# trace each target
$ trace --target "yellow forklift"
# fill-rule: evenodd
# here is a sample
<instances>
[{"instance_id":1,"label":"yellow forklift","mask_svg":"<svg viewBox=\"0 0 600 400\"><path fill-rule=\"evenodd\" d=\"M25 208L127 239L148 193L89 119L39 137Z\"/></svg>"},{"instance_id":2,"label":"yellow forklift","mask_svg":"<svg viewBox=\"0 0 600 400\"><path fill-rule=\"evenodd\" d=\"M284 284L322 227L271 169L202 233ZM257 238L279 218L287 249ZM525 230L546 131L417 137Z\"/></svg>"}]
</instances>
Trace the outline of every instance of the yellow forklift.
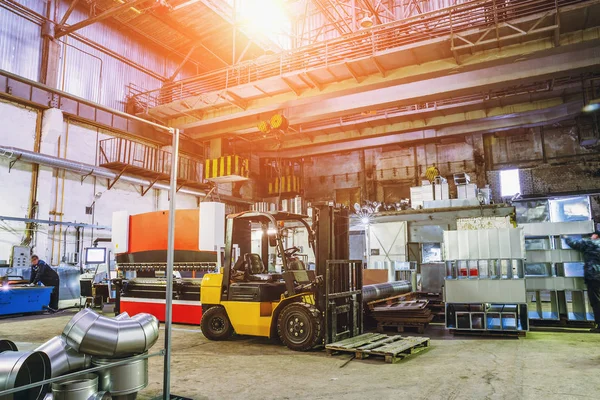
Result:
<instances>
[{"instance_id":1,"label":"yellow forklift","mask_svg":"<svg viewBox=\"0 0 600 400\"><path fill-rule=\"evenodd\" d=\"M325 204L313 205L312 225L307 216L280 212L268 213L251 211L227 216L226 228L225 260L220 272L204 275L201 286L201 299L203 310L201 325L203 334L210 340L226 340L233 334L267 337L277 337L292 350L305 351L315 347L361 334L363 329L362 274L362 262L349 260L349 211ZM308 232L309 244L315 255L315 270L308 270L306 263L296 254L301 250L296 247L284 248L284 234L287 229L302 227ZM263 261L269 260L269 247L274 248L281 261L282 273L267 270ZM259 226L263 233L261 240L261 254L251 253L251 227ZM237 246L240 255L234 264L234 252Z\"/></svg>"}]
</instances>

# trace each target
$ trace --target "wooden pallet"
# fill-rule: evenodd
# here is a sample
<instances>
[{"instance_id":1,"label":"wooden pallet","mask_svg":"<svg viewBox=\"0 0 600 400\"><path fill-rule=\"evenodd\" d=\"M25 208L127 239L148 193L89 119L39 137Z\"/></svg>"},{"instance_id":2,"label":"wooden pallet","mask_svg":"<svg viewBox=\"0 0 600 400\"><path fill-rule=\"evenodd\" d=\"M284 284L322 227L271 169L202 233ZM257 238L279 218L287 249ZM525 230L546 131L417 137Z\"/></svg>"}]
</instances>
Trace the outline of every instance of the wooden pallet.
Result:
<instances>
[{"instance_id":1,"label":"wooden pallet","mask_svg":"<svg viewBox=\"0 0 600 400\"><path fill-rule=\"evenodd\" d=\"M325 346L328 355L332 355L337 352L349 353L353 353L357 359L363 359L372 356L382 356L387 363L393 363L403 359L411 355L416 354L430 347L430 339L417 337L405 337L398 335L393 336L377 333L366 333L361 335L338 342L332 343Z\"/></svg>"}]
</instances>

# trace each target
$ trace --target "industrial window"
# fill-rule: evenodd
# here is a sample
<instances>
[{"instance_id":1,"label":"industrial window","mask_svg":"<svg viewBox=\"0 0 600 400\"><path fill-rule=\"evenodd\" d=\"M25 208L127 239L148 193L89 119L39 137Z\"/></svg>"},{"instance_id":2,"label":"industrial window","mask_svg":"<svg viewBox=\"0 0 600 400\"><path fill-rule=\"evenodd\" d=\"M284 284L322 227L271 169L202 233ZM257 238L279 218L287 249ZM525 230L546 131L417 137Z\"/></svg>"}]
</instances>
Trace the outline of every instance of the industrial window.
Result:
<instances>
[{"instance_id":1,"label":"industrial window","mask_svg":"<svg viewBox=\"0 0 600 400\"><path fill-rule=\"evenodd\" d=\"M518 193L521 193L521 190L519 176L519 169L513 169L511 170L506 170L500 171L500 182L501 196L504 197L512 196Z\"/></svg>"}]
</instances>

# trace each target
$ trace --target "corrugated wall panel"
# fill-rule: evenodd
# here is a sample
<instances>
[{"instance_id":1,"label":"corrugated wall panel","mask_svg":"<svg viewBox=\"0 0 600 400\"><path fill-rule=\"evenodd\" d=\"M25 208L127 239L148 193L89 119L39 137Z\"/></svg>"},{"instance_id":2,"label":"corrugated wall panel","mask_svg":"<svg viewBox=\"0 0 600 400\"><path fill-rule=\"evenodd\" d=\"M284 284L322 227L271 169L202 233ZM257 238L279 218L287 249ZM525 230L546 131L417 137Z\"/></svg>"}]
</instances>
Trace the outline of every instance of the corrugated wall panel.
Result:
<instances>
[{"instance_id":1,"label":"corrugated wall panel","mask_svg":"<svg viewBox=\"0 0 600 400\"><path fill-rule=\"evenodd\" d=\"M23 18L4 8L0 8L0 68L9 72L20 75L29 79L37 80L40 63L41 37L40 34L41 30L40 26Z\"/></svg>"},{"instance_id":2,"label":"corrugated wall panel","mask_svg":"<svg viewBox=\"0 0 600 400\"><path fill-rule=\"evenodd\" d=\"M78 43L67 37L63 44L61 56L61 63L59 69L59 88L62 90L95 102L102 103L102 83L104 76L103 66L104 62L102 58L86 51L78 49Z\"/></svg>"},{"instance_id":3,"label":"corrugated wall panel","mask_svg":"<svg viewBox=\"0 0 600 400\"><path fill-rule=\"evenodd\" d=\"M118 110L124 110L124 104L127 93L127 85L132 84L139 88L150 90L160 87L161 82L145 73L85 44L68 37L66 49L61 55L61 62L59 68L59 85L66 91ZM63 85L63 76L65 77Z\"/></svg>"},{"instance_id":4,"label":"corrugated wall panel","mask_svg":"<svg viewBox=\"0 0 600 400\"><path fill-rule=\"evenodd\" d=\"M59 79L60 85L66 91L99 103L123 111L127 93L127 86L131 84L142 90L150 90L160 87L161 81L141 70L146 69L162 76L166 75L175 69L179 61L175 56L168 57L165 51L145 42L144 39L131 34L126 29L120 30L115 23L96 23L80 30L78 33L111 50L129 60L144 67L141 69L124 63L118 59L87 45L72 37L64 38L68 45L61 55L61 64L59 68ZM80 7L75 10L67 22L72 24L89 17L87 7ZM63 15L68 6L68 2L62 1L58 13L59 17ZM190 72L189 65L184 71L188 74L195 74L195 68ZM63 83L63 73L65 78Z\"/></svg>"},{"instance_id":5,"label":"corrugated wall panel","mask_svg":"<svg viewBox=\"0 0 600 400\"><path fill-rule=\"evenodd\" d=\"M15 2L20 4L34 11L39 14L45 14L46 5L47 1L45 0L14 0Z\"/></svg>"},{"instance_id":6,"label":"corrugated wall panel","mask_svg":"<svg viewBox=\"0 0 600 400\"><path fill-rule=\"evenodd\" d=\"M124 29L121 31L115 23L111 23L99 22L86 27L77 32L83 36L91 39L97 43L158 74L164 75L165 67L165 54L161 54L161 50L149 45L141 40L134 38ZM88 7L77 7L69 17L68 24L73 24L79 21L89 18ZM57 15L62 16L68 7L68 2L62 1Z\"/></svg>"}]
</instances>

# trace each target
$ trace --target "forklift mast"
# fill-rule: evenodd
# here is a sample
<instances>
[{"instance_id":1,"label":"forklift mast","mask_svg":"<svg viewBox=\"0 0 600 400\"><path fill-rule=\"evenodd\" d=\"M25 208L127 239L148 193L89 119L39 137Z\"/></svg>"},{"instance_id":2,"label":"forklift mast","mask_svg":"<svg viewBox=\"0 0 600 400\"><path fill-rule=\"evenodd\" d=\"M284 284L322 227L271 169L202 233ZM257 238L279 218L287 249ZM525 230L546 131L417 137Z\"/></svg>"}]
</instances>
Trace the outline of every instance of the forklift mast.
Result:
<instances>
[{"instance_id":1,"label":"forklift mast","mask_svg":"<svg viewBox=\"0 0 600 400\"><path fill-rule=\"evenodd\" d=\"M325 324L325 343L331 343L361 334L363 329L362 274L362 260L349 260L349 211L345 208L339 208L326 204L313 204L313 227L316 237L316 247L315 251L316 263L316 274L324 278L323 284L319 286L315 297L317 308L322 311Z\"/></svg>"}]
</instances>

